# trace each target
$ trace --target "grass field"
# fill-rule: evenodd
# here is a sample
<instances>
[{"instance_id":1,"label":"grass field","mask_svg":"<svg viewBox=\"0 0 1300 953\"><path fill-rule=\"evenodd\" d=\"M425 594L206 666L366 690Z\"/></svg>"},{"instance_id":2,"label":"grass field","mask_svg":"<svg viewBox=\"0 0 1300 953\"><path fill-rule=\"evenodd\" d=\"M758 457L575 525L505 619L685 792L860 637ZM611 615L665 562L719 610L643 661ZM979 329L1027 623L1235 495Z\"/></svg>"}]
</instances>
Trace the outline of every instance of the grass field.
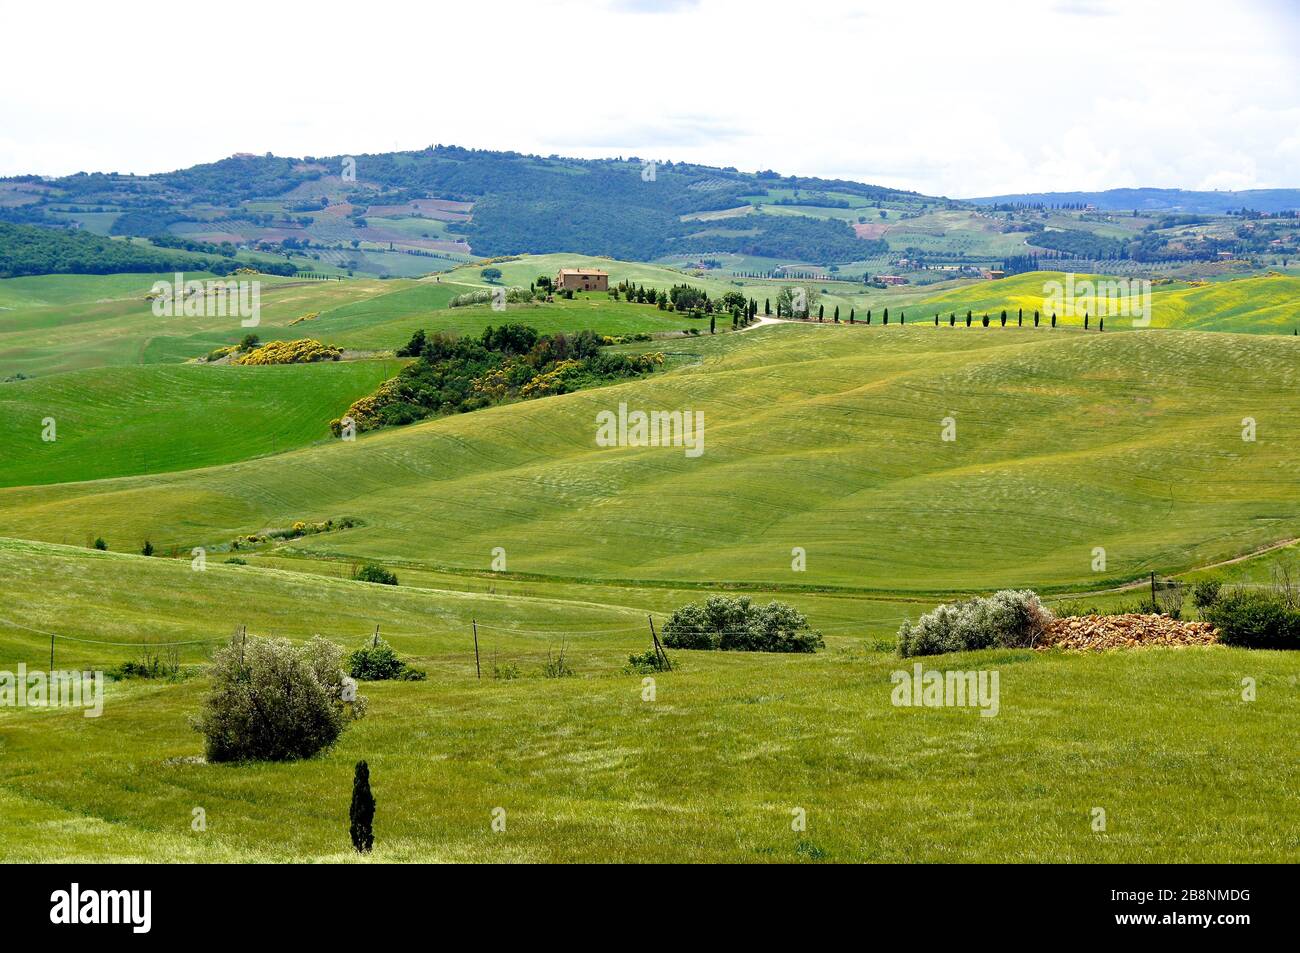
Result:
<instances>
[{"instance_id":1,"label":"grass field","mask_svg":"<svg viewBox=\"0 0 1300 953\"><path fill-rule=\"evenodd\" d=\"M1296 359L1299 343L1289 338L1154 331L1135 336L1006 329L786 325L674 345L703 359L642 380L463 415L206 470L71 485L0 489L0 535L79 543L87 534L180 547L218 546L234 536L301 521L355 516L363 527L299 541L301 549L439 567L486 568L494 547L506 547L516 571L580 578L788 582L793 546L810 554L800 583L896 591L1019 585L1090 586L1215 561L1293 535L1300 517ZM678 448L599 448L594 445L595 415L622 402L633 408L687 408L705 412L706 451L693 459ZM1108 550L1107 571L1099 576L1089 568L1098 545ZM1257 441L1241 440L1246 416L1257 420ZM943 441L944 418L955 419L957 440Z\"/></svg>"},{"instance_id":2,"label":"grass field","mask_svg":"<svg viewBox=\"0 0 1300 953\"><path fill-rule=\"evenodd\" d=\"M195 761L203 746L186 721L200 706L204 681L112 683L100 719L65 710L0 709L0 849L5 859L347 861L346 810L353 761L367 758L378 803L376 861L1012 861L1295 860L1300 854L1300 825L1290 809L1300 778L1289 726L1295 712L1296 664L1284 654L1217 648L1092 656L990 651L931 660L936 667L997 669L1002 685L999 716L984 719L973 710L904 710L891 706L889 676L901 663L858 629L832 630L826 652L810 657L674 652L680 670L656 676L655 701L642 701L642 677L620 671L627 652L644 646L643 608L634 592L614 589L621 604L372 585L279 570L215 565L195 573L187 562L0 541L0 568L16 593L0 625L4 657L41 665L49 644L36 629L67 622L104 641L214 639L241 621L254 633L307 637L328 620L325 634L349 646L361 643L374 625L431 674L426 683L367 684L372 712L318 759L286 765L215 766ZM476 679L467 622L477 616L487 665L495 652L521 669L517 680ZM129 657L130 649L59 640L60 667ZM540 662L565 639L579 677L540 679ZM1238 693L1244 673L1257 679L1258 699L1247 706ZM494 835L489 825L495 807L507 810L507 832ZM99 622L79 620L73 605L97 605ZM791 832L791 810L807 811L807 832ZM195 807L207 812L207 832L189 829ZM1095 806L1108 812L1105 834L1090 827Z\"/></svg>"},{"instance_id":3,"label":"grass field","mask_svg":"<svg viewBox=\"0 0 1300 953\"><path fill-rule=\"evenodd\" d=\"M1198 284L1176 282L1154 285L1151 289L1149 328L1291 335L1300 325L1295 303L1300 294L1300 278L1277 274ZM954 312L963 321L966 310L973 310L977 319L986 313L996 320L1005 308L1014 323L1018 309L1023 309L1028 322L1037 309L1045 322L1050 318L1050 306L1045 304L1047 282L1065 282L1066 276L1059 272L1035 272L960 287L932 296L916 304L920 319L932 319L936 311L944 322ZM1126 316L1107 317L1107 330L1132 330L1133 318ZM1067 317L1062 313L1062 322L1072 326L1082 325L1082 315ZM1075 280L1106 280L1100 275L1078 275Z\"/></svg>"},{"instance_id":4,"label":"grass field","mask_svg":"<svg viewBox=\"0 0 1300 953\"><path fill-rule=\"evenodd\" d=\"M342 415L351 403L397 373L403 363L397 359L272 367L153 365L93 369L13 382L0 389L0 438L7 449L0 484L11 486L92 480L115 476L195 469L282 451L329 438L328 421ZM54 418L54 440L43 439L43 420Z\"/></svg>"},{"instance_id":5,"label":"grass field","mask_svg":"<svg viewBox=\"0 0 1300 953\"><path fill-rule=\"evenodd\" d=\"M1288 289L1275 278L1156 290L1187 303L1174 328L1119 335L1030 328L935 328L910 312L907 327L791 323L638 343L631 350L671 352L668 370L638 380L361 435L353 444L326 438L328 420L399 367L394 358L259 369L180 363L247 332L215 325L158 324L142 300L152 276L0 281L0 376L24 369L42 376L0 384L5 450L0 493L0 668L48 666L53 636L56 668L111 668L172 644L192 678L110 681L103 716L0 706L0 860L351 861L346 822L353 763L368 759L378 805L376 861L1298 861L1300 753L1293 739L1300 667L1292 654L1219 647L1090 655L1000 650L925 659L926 668L999 671L1001 709L898 709L890 703L897 627L954 594L1026 585L1057 599L1111 605L1137 598L1112 588L1154 572L1206 576L1202 567L1300 536L1300 342L1289 336L1182 329L1272 327ZM430 676L426 682L365 684L372 710L323 755L295 764L208 765L190 725L208 685L197 666L240 625L251 633L361 645L376 629ZM675 331L690 320L595 294L540 307L447 309L451 296L482 284L478 263L437 279L270 284L263 299L262 339L310 336L361 351L390 351L418 327L469 333L511 320L548 330ZM655 700L625 664L676 606L728 589L796 605L827 638L815 657L673 651L678 670L655 675ZM595 445L595 415L618 408L704 411L705 452ZM672 269L569 255L499 263L509 285L579 263L660 288L684 278ZM234 536L347 516L356 526L232 553ZM1300 558L1295 545L1214 571L1220 578L1256 584ZM967 286L967 301L1032 294L1041 274ZM351 580L363 559L394 569L397 588ZM542 678L542 664L562 649L578 677ZM58 441L39 440L44 417L57 419ZM496 548L506 550L509 572L490 572ZM792 809L807 810L807 831L791 831ZM1242 678L1256 679L1258 699L1242 702ZM143 539L175 558L137 556ZM506 833L490 830L495 807L507 811ZM1107 831L1091 829L1095 807L1107 811ZM792 570L793 549L807 551L807 570ZM763 301L779 284L745 285ZM189 827L201 806L208 831ZM484 678L476 678L475 626Z\"/></svg>"}]
</instances>

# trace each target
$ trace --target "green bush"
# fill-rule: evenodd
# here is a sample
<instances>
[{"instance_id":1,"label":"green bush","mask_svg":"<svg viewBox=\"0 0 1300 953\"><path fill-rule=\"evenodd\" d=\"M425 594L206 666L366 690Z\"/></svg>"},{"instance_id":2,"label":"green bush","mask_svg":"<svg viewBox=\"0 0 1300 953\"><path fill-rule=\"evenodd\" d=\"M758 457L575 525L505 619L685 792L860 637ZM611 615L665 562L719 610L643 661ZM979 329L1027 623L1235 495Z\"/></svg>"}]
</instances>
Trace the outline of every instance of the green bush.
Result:
<instances>
[{"instance_id":1,"label":"green bush","mask_svg":"<svg viewBox=\"0 0 1300 953\"><path fill-rule=\"evenodd\" d=\"M509 663L504 663L500 664L494 664L491 675L493 679L502 680L513 680L519 677L519 670L516 665Z\"/></svg>"},{"instance_id":2,"label":"green bush","mask_svg":"<svg viewBox=\"0 0 1300 953\"><path fill-rule=\"evenodd\" d=\"M368 641L348 657L349 673L353 679L365 681L393 680L414 681L425 680L426 672L411 667L404 661L399 658L389 643L382 639Z\"/></svg>"},{"instance_id":3,"label":"green bush","mask_svg":"<svg viewBox=\"0 0 1300 953\"><path fill-rule=\"evenodd\" d=\"M285 639L254 638L237 639L215 652L211 669L212 686L201 714L193 726L205 736L207 760L215 762L256 760L281 761L310 757L334 743L351 720L364 716L366 701L344 677L341 650L333 643L318 636L305 643L296 644Z\"/></svg>"},{"instance_id":4,"label":"green bush","mask_svg":"<svg viewBox=\"0 0 1300 953\"><path fill-rule=\"evenodd\" d=\"M1198 609L1205 610L1219 600L1222 584L1218 579L1207 579L1196 583L1193 590L1193 603Z\"/></svg>"},{"instance_id":5,"label":"green bush","mask_svg":"<svg viewBox=\"0 0 1300 953\"><path fill-rule=\"evenodd\" d=\"M820 633L810 629L806 616L787 604L774 601L765 606L754 606L748 597L732 598L714 595L701 604L693 603L680 607L672 613L663 630L663 645L674 648L734 651L759 651L793 653L812 653L824 647L824 639Z\"/></svg>"},{"instance_id":6,"label":"green bush","mask_svg":"<svg viewBox=\"0 0 1300 953\"><path fill-rule=\"evenodd\" d=\"M1290 607L1277 595L1257 590L1237 590L1223 595L1202 612L1203 619L1220 629L1220 640L1223 644L1248 648L1273 649L1300 649L1300 611Z\"/></svg>"},{"instance_id":7,"label":"green bush","mask_svg":"<svg viewBox=\"0 0 1300 953\"><path fill-rule=\"evenodd\" d=\"M367 563L355 572L353 576L355 580L394 586L398 585L398 579L396 574L375 563Z\"/></svg>"},{"instance_id":8,"label":"green bush","mask_svg":"<svg viewBox=\"0 0 1300 953\"><path fill-rule=\"evenodd\" d=\"M903 623L898 634L898 653L903 657L992 648L1032 647L1054 617L1033 591L1002 590L987 598L977 598L958 603L945 604L924 615L914 624L910 620Z\"/></svg>"},{"instance_id":9,"label":"green bush","mask_svg":"<svg viewBox=\"0 0 1300 953\"><path fill-rule=\"evenodd\" d=\"M576 671L568 664L565 647L561 645L558 653L553 655L549 649L547 660L542 669L542 676L549 678L575 677Z\"/></svg>"},{"instance_id":10,"label":"green bush","mask_svg":"<svg viewBox=\"0 0 1300 953\"><path fill-rule=\"evenodd\" d=\"M625 669L626 674L649 674L653 672L660 672L668 670L668 665L664 657L656 649L652 648L642 653L629 654L628 665Z\"/></svg>"}]
</instances>

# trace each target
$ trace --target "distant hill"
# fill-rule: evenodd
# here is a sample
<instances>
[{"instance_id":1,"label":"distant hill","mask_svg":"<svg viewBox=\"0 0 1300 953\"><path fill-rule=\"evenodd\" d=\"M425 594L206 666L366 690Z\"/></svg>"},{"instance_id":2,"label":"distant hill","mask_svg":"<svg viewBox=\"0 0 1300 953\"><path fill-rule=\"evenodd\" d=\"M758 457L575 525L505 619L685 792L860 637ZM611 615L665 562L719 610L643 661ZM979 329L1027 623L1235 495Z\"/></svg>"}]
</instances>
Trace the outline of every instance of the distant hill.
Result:
<instances>
[{"instance_id":1,"label":"distant hill","mask_svg":"<svg viewBox=\"0 0 1300 953\"><path fill-rule=\"evenodd\" d=\"M1224 214L1245 208L1253 211L1273 213L1300 209L1300 189L1277 189L1234 191L1195 191L1176 189L1131 188L1092 192L1048 192L1011 194L967 199L972 203L985 206L1006 205L1082 206L1091 205L1102 211L1175 211L1193 214Z\"/></svg>"},{"instance_id":2,"label":"distant hill","mask_svg":"<svg viewBox=\"0 0 1300 953\"><path fill-rule=\"evenodd\" d=\"M357 247L369 242L426 254L489 256L566 251L647 261L674 254L728 253L819 264L857 260L887 251L885 243L857 235L846 218L831 216L744 214L705 227L687 216L741 209L770 194L790 205L803 196L841 210L886 204L903 211L946 202L903 191L843 180L829 180L633 158L589 160L438 146L418 151L308 158L243 155L151 177L98 173L52 178L26 176L0 181L0 220L47 225L67 224L68 215L106 216L108 233L152 238L190 236L242 246L263 242L288 247Z\"/></svg>"}]
</instances>

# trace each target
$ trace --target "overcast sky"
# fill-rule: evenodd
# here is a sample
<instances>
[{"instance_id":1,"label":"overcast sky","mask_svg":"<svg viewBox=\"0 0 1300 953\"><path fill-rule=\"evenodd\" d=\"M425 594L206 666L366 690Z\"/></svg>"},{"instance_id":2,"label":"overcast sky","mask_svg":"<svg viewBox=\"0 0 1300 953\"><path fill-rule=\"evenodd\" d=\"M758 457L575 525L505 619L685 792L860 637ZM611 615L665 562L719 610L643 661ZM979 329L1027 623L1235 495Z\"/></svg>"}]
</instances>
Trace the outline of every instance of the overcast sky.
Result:
<instances>
[{"instance_id":1,"label":"overcast sky","mask_svg":"<svg viewBox=\"0 0 1300 953\"><path fill-rule=\"evenodd\" d=\"M797 0L469 0L333 2L109 3L0 0L5 40L0 62L0 173L157 172L210 161L241 151L295 156L365 153L443 144L589 157L627 155L853 179L949 196L1141 186L1200 188L1300 187L1300 3L1292 0L1010 0L999 2Z\"/></svg>"}]
</instances>

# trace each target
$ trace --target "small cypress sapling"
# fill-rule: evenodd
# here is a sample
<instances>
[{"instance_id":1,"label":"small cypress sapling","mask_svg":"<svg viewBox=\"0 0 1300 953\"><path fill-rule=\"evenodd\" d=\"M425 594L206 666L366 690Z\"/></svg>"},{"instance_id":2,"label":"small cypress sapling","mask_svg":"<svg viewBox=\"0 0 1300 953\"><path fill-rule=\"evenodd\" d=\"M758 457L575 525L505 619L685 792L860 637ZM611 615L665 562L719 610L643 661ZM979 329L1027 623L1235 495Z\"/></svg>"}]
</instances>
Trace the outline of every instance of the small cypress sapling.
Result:
<instances>
[{"instance_id":1,"label":"small cypress sapling","mask_svg":"<svg viewBox=\"0 0 1300 953\"><path fill-rule=\"evenodd\" d=\"M818 319L819 322L824 322L824 304L819 304Z\"/></svg>"},{"instance_id":2,"label":"small cypress sapling","mask_svg":"<svg viewBox=\"0 0 1300 953\"><path fill-rule=\"evenodd\" d=\"M866 324L869 325L872 323L872 311L869 309L867 313Z\"/></svg>"},{"instance_id":3,"label":"small cypress sapling","mask_svg":"<svg viewBox=\"0 0 1300 953\"><path fill-rule=\"evenodd\" d=\"M839 305L836 305L834 311L833 317L834 323L839 323L840 317Z\"/></svg>"},{"instance_id":4,"label":"small cypress sapling","mask_svg":"<svg viewBox=\"0 0 1300 953\"><path fill-rule=\"evenodd\" d=\"M955 313L950 313L950 327L955 327Z\"/></svg>"},{"instance_id":5,"label":"small cypress sapling","mask_svg":"<svg viewBox=\"0 0 1300 953\"><path fill-rule=\"evenodd\" d=\"M370 788L368 763L363 760L356 763L350 809L350 833L353 846L360 853L368 853L372 850L374 841L373 824L376 803Z\"/></svg>"},{"instance_id":6,"label":"small cypress sapling","mask_svg":"<svg viewBox=\"0 0 1300 953\"><path fill-rule=\"evenodd\" d=\"M1056 327L1057 317L1053 312L1051 320L1051 327L1054 328Z\"/></svg>"},{"instance_id":7,"label":"small cypress sapling","mask_svg":"<svg viewBox=\"0 0 1300 953\"><path fill-rule=\"evenodd\" d=\"M770 307L770 299L765 299L764 306L764 316L770 316L771 312Z\"/></svg>"},{"instance_id":8,"label":"small cypress sapling","mask_svg":"<svg viewBox=\"0 0 1300 953\"><path fill-rule=\"evenodd\" d=\"M710 316L710 333L711 335L715 333L715 328L716 316ZM733 314L733 319L734 321L737 315Z\"/></svg>"},{"instance_id":9,"label":"small cypress sapling","mask_svg":"<svg viewBox=\"0 0 1300 953\"><path fill-rule=\"evenodd\" d=\"M1036 329L1039 325L1039 312L1036 310L1034 313L1034 326Z\"/></svg>"},{"instance_id":10,"label":"small cypress sapling","mask_svg":"<svg viewBox=\"0 0 1300 953\"><path fill-rule=\"evenodd\" d=\"M966 325L968 328L971 327L972 321L972 316L969 310L966 319Z\"/></svg>"},{"instance_id":11,"label":"small cypress sapling","mask_svg":"<svg viewBox=\"0 0 1300 953\"><path fill-rule=\"evenodd\" d=\"M1005 328L1007 321L1007 315L1004 309L1000 317L1000 325Z\"/></svg>"},{"instance_id":12,"label":"small cypress sapling","mask_svg":"<svg viewBox=\"0 0 1300 953\"><path fill-rule=\"evenodd\" d=\"M1099 318L1099 324L1098 328L1099 332L1104 331L1104 316Z\"/></svg>"},{"instance_id":13,"label":"small cypress sapling","mask_svg":"<svg viewBox=\"0 0 1300 953\"><path fill-rule=\"evenodd\" d=\"M905 313L901 312L900 313L900 324L905 324Z\"/></svg>"},{"instance_id":14,"label":"small cypress sapling","mask_svg":"<svg viewBox=\"0 0 1300 953\"><path fill-rule=\"evenodd\" d=\"M1089 325L1089 317L1087 313L1085 313L1084 329L1088 331Z\"/></svg>"},{"instance_id":15,"label":"small cypress sapling","mask_svg":"<svg viewBox=\"0 0 1300 953\"><path fill-rule=\"evenodd\" d=\"M146 557L153 555L155 550L151 542L146 540L143 545L141 552Z\"/></svg>"},{"instance_id":16,"label":"small cypress sapling","mask_svg":"<svg viewBox=\"0 0 1300 953\"><path fill-rule=\"evenodd\" d=\"M848 323L855 324L855 308L851 308Z\"/></svg>"},{"instance_id":17,"label":"small cypress sapling","mask_svg":"<svg viewBox=\"0 0 1300 953\"><path fill-rule=\"evenodd\" d=\"M987 314L982 317L982 324L986 329L989 325L989 317Z\"/></svg>"}]
</instances>

